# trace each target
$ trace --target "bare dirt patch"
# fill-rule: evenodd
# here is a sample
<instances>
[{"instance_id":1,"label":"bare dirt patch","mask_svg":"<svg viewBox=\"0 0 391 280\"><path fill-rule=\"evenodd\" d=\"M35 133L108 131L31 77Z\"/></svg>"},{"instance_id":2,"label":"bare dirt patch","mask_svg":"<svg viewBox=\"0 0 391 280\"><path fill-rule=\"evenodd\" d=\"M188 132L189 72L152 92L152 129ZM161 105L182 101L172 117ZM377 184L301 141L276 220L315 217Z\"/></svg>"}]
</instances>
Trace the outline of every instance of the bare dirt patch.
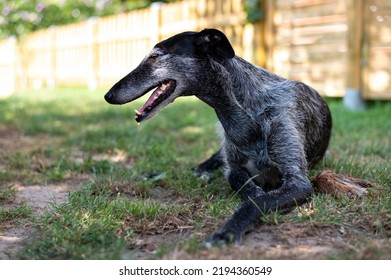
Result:
<instances>
[{"instance_id":1,"label":"bare dirt patch","mask_svg":"<svg viewBox=\"0 0 391 280\"><path fill-rule=\"evenodd\" d=\"M16 128L12 126L8 126L0 125L0 152L2 155L6 152L20 152L27 153L37 149L41 147L45 147L48 144L54 141L54 137L47 135L40 135L35 137L27 136L22 133Z\"/></svg>"},{"instance_id":2,"label":"bare dirt patch","mask_svg":"<svg viewBox=\"0 0 391 280\"><path fill-rule=\"evenodd\" d=\"M60 204L67 202L67 194L73 189L75 189L75 187L65 183L63 184L51 184L43 186L38 185L28 186L21 186L19 185L15 187L16 191L16 196L15 203L20 204L25 204L31 206L33 209L34 214L38 215L42 213L49 208L51 203Z\"/></svg>"},{"instance_id":3,"label":"bare dirt patch","mask_svg":"<svg viewBox=\"0 0 391 280\"><path fill-rule=\"evenodd\" d=\"M0 233L0 260L12 259L15 254L25 245L28 240L30 236L32 236L33 232L32 227L25 227L11 228L11 229L4 231Z\"/></svg>"},{"instance_id":4,"label":"bare dirt patch","mask_svg":"<svg viewBox=\"0 0 391 280\"><path fill-rule=\"evenodd\" d=\"M310 225L297 223L298 224L263 225L244 237L243 242L239 245L225 246L208 249L197 246L196 248L190 248L189 245L185 245L187 240L194 238L193 229L185 227L180 231L181 227L176 227L175 231L169 231L165 233L151 233L149 228L144 234L141 230L139 235L128 242L128 249L137 252L133 257L141 259L153 258L160 246L172 247L169 253L162 255L164 259L246 259L323 259L349 252L353 247L350 243L352 237L343 235L337 226L330 226L318 228ZM202 239L206 236L202 234L198 239ZM381 245L377 243L373 245L376 248ZM371 258L368 254L362 258Z\"/></svg>"},{"instance_id":5,"label":"bare dirt patch","mask_svg":"<svg viewBox=\"0 0 391 280\"><path fill-rule=\"evenodd\" d=\"M6 205L6 207L12 207L20 205L26 205L31 206L34 215L42 215L45 211L49 209L51 204L61 204L66 202L68 193L72 190L76 189L79 186L69 183L64 183L60 184L52 184L41 186L40 185L26 186L18 185L14 186L15 191L15 200L10 204ZM27 224L19 225L12 222L1 226L3 230L0 231L0 259L8 259L13 257L19 250L25 246L29 239L34 235L35 231L31 225Z\"/></svg>"},{"instance_id":6,"label":"bare dirt patch","mask_svg":"<svg viewBox=\"0 0 391 280\"><path fill-rule=\"evenodd\" d=\"M391 239L373 239L369 236L358 236L354 234L347 234L343 232L339 226L323 226L321 227L313 226L307 223L288 223L278 225L261 225L252 232L245 236L241 244L208 249L194 250L184 249L176 250L164 256L165 259L225 259L229 260L242 259L284 259L288 260L329 259L344 259L348 258L357 259L391 259L391 249L388 254L384 252L391 246Z\"/></svg>"}]
</instances>

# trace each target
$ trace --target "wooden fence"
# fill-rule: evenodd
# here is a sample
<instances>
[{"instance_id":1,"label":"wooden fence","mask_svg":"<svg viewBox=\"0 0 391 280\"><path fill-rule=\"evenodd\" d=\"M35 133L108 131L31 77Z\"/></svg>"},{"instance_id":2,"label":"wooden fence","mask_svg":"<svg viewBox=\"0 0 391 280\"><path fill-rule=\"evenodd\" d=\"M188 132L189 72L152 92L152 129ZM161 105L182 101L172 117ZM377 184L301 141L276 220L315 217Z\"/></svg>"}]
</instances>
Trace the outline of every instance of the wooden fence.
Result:
<instances>
[{"instance_id":1,"label":"wooden fence","mask_svg":"<svg viewBox=\"0 0 391 280\"><path fill-rule=\"evenodd\" d=\"M347 63L347 35L348 29L346 9L346 1L333 0L305 1L300 1L278 0L270 9L274 16L271 25L275 34L270 56L270 63L268 67L284 76L310 84L315 88L324 94L330 96L342 96L346 87Z\"/></svg>"},{"instance_id":2,"label":"wooden fence","mask_svg":"<svg viewBox=\"0 0 391 280\"><path fill-rule=\"evenodd\" d=\"M0 96L6 96L12 93L17 90L16 79L16 66L18 65L17 56L17 50L18 46L17 41L13 38L6 40L0 42Z\"/></svg>"},{"instance_id":3,"label":"wooden fence","mask_svg":"<svg viewBox=\"0 0 391 280\"><path fill-rule=\"evenodd\" d=\"M391 1L383 0L280 0L276 1L268 1L267 13L269 13L268 32L274 34L270 40L267 64L268 68L284 76L306 82L325 95L332 96L343 96L347 88L356 88L361 90L364 98L369 99L391 99Z\"/></svg>"},{"instance_id":4,"label":"wooden fence","mask_svg":"<svg viewBox=\"0 0 391 280\"><path fill-rule=\"evenodd\" d=\"M363 40L361 61L363 74L362 76L363 80L364 94L365 98L381 99L391 99L391 1L387 0L366 0L364 6L363 5L364 13L363 35L362 42Z\"/></svg>"},{"instance_id":5,"label":"wooden fence","mask_svg":"<svg viewBox=\"0 0 391 280\"><path fill-rule=\"evenodd\" d=\"M164 5L154 5L150 8L110 17L93 19L83 22L65 26L55 27L33 33L22 39L18 43L13 39L0 43L0 72L1 90L3 94L24 87L39 88L43 86L86 86L90 88L107 87L132 70L155 44L161 40L184 30L199 30L211 26L223 30L229 37L239 55L250 61L255 61L257 38L261 38L261 34L255 39L256 26L246 23L246 17L241 0L188 0ZM7 80L7 86L2 80ZM8 56L9 52L14 55Z\"/></svg>"},{"instance_id":6,"label":"wooden fence","mask_svg":"<svg viewBox=\"0 0 391 280\"><path fill-rule=\"evenodd\" d=\"M233 45L237 55L288 78L301 80L311 85L323 94L330 96L343 96L345 89L351 87L359 87L367 99L391 99L391 0L262 0L265 19L255 25L247 23L242 0L184 0L178 2L161 5L154 5L150 8L110 17L91 19L85 22L64 26L56 27L33 33L18 41L11 39L0 42L0 96L22 88L33 88L61 86L69 86L108 87L133 69L157 42L174 34L187 30L200 30L207 27L220 28L227 36Z\"/></svg>"}]
</instances>

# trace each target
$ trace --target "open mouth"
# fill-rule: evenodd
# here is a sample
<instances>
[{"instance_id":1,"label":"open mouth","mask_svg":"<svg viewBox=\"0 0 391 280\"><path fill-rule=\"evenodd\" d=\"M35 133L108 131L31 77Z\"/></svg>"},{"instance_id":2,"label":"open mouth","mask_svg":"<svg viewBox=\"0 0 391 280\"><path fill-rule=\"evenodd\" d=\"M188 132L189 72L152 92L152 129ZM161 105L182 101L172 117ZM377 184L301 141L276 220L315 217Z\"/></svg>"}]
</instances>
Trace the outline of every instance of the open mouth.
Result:
<instances>
[{"instance_id":1,"label":"open mouth","mask_svg":"<svg viewBox=\"0 0 391 280\"><path fill-rule=\"evenodd\" d=\"M175 91L176 86L176 82L177 81L168 79L160 83L157 87L153 92L144 105L139 110L135 110L135 120L139 123L144 120L163 102Z\"/></svg>"}]
</instances>

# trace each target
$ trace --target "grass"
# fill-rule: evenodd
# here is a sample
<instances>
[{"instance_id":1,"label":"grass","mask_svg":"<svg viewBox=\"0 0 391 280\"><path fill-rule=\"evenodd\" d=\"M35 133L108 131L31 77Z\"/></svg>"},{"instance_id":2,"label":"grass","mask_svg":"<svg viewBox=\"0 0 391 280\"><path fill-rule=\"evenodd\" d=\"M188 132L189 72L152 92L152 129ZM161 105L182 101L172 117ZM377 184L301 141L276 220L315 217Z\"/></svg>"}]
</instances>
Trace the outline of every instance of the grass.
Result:
<instances>
[{"instance_id":1,"label":"grass","mask_svg":"<svg viewBox=\"0 0 391 280\"><path fill-rule=\"evenodd\" d=\"M32 213L32 208L27 205L22 205L10 206L9 204L13 202L15 198L15 189L9 186L0 187L0 231L7 227L4 226L17 223L25 221L31 217Z\"/></svg>"},{"instance_id":2,"label":"grass","mask_svg":"<svg viewBox=\"0 0 391 280\"><path fill-rule=\"evenodd\" d=\"M2 224L8 221L24 218L29 218L31 215L32 211L31 207L25 205L20 207L5 209L7 208L0 207L0 224Z\"/></svg>"},{"instance_id":3,"label":"grass","mask_svg":"<svg viewBox=\"0 0 391 280\"><path fill-rule=\"evenodd\" d=\"M27 219L31 218L32 212L32 208L27 205L23 205L9 206L14 201L16 196L15 193L15 189L11 186L0 186L0 231L7 227L4 225L11 225L15 223L26 221Z\"/></svg>"},{"instance_id":4,"label":"grass","mask_svg":"<svg viewBox=\"0 0 391 280\"><path fill-rule=\"evenodd\" d=\"M11 202L15 199L15 189L14 189L10 187L5 187L0 190L0 202L4 203Z\"/></svg>"},{"instance_id":5,"label":"grass","mask_svg":"<svg viewBox=\"0 0 391 280\"><path fill-rule=\"evenodd\" d=\"M193 98L180 99L161 112L159 116L139 126L133 121L133 110L140 107L142 102L124 106L110 106L103 101L103 91L92 92L82 89L62 89L20 93L0 102L0 129L23 138L21 144L10 136L7 150L2 152L0 163L0 202L12 203L16 193L9 187L17 183L25 185L34 184L61 183L74 184L75 178L84 178L81 188L70 194L68 203L57 205L52 203L50 209L42 216L32 219L30 211L21 209L19 214L0 205L0 218L3 223L28 218L39 230L39 236L18 254L17 258L28 259L107 259L130 258L162 258L174 252L186 252L196 257L203 240L207 234L233 212L240 200L232 194L230 188L222 176L222 171L217 171L214 180L206 182L194 177L192 169L218 149L219 141L215 133L216 116L210 108ZM389 240L391 235L391 186L389 158L391 154L391 102L371 102L366 112L356 113L347 111L339 100L329 99L328 103L332 111L334 123L333 135L327 157L311 174L326 168L373 181L386 187L358 200L345 197L334 198L326 195L316 195L312 202L298 208L288 215L272 213L263 218L264 223L272 225L301 223L310 227L333 227L350 237L351 247L329 258L365 258L364 251L376 252L376 258L386 258L390 256L368 241L372 239ZM262 252L255 252L253 258L262 258Z\"/></svg>"}]
</instances>

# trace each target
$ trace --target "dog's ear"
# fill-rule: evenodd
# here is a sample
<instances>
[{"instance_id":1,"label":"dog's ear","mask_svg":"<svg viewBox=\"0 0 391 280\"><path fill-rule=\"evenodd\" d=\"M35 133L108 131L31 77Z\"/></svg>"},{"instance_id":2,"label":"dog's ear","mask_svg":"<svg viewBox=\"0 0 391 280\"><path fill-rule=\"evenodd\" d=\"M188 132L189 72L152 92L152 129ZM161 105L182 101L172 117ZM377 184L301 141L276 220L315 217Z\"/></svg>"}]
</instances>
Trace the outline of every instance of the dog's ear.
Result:
<instances>
[{"instance_id":1,"label":"dog's ear","mask_svg":"<svg viewBox=\"0 0 391 280\"><path fill-rule=\"evenodd\" d=\"M231 59L236 55L229 41L225 35L220 31L216 29L204 29L204 30L196 34L196 37L194 43L197 48L201 53L209 55L218 60L224 59Z\"/></svg>"}]
</instances>

